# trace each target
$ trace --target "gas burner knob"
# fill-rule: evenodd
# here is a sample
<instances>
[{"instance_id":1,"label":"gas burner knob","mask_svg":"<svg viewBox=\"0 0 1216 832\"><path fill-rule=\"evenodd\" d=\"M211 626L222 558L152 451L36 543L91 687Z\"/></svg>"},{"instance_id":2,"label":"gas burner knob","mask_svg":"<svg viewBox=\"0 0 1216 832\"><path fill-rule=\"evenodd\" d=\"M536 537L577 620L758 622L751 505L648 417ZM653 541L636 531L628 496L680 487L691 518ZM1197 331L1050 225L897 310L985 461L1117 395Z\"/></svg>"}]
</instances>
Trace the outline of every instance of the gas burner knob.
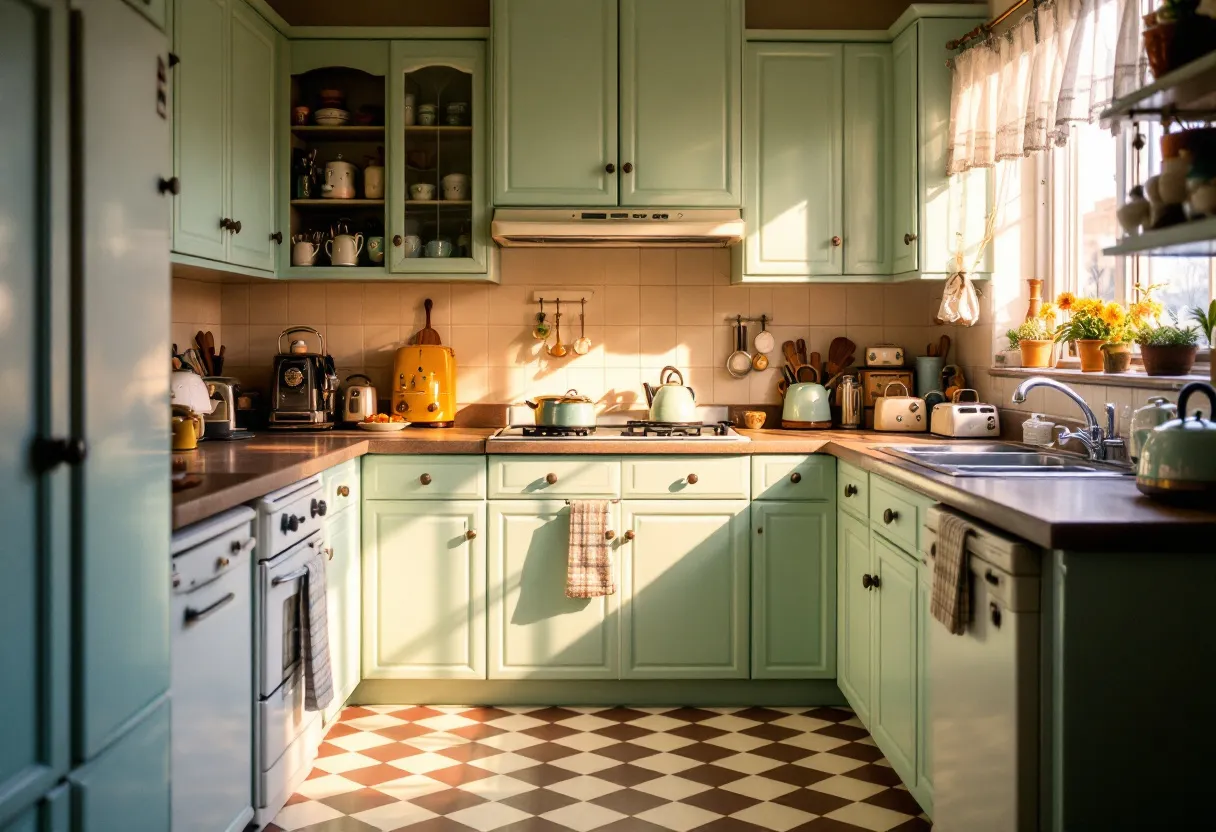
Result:
<instances>
[{"instance_id":1,"label":"gas burner knob","mask_svg":"<svg viewBox=\"0 0 1216 832\"><path fill-rule=\"evenodd\" d=\"M286 514L281 515L281 525L280 523L281 532L285 534L289 531L289 525L295 519L290 517Z\"/></svg>"},{"instance_id":2,"label":"gas burner knob","mask_svg":"<svg viewBox=\"0 0 1216 832\"><path fill-rule=\"evenodd\" d=\"M294 516L289 516L287 523L287 527L290 532L295 532L299 530L301 518Z\"/></svg>"},{"instance_id":3,"label":"gas burner knob","mask_svg":"<svg viewBox=\"0 0 1216 832\"><path fill-rule=\"evenodd\" d=\"M310 509L311 515L312 517L325 516L327 509L325 501L314 498L311 502Z\"/></svg>"},{"instance_id":4,"label":"gas burner knob","mask_svg":"<svg viewBox=\"0 0 1216 832\"><path fill-rule=\"evenodd\" d=\"M323 500L319 500L319 512L320 516L324 517L327 512L327 503Z\"/></svg>"}]
</instances>

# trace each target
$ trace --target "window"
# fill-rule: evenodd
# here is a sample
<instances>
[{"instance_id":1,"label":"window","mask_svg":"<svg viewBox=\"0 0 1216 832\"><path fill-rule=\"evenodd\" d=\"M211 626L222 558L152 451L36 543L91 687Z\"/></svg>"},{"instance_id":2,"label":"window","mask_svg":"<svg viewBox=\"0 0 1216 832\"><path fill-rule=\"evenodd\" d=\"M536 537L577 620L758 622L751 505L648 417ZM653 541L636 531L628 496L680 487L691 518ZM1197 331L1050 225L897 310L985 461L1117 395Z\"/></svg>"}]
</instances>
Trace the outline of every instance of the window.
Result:
<instances>
[{"instance_id":1,"label":"window","mask_svg":"<svg viewBox=\"0 0 1216 832\"><path fill-rule=\"evenodd\" d=\"M1153 296L1165 306L1168 315L1177 316L1184 325L1191 325L1188 308L1199 305L1206 306L1213 297L1214 258L1104 256L1101 251L1122 237L1115 213L1133 184L1160 170L1160 138L1163 130L1158 123L1144 123L1139 126L1146 140L1136 172L1132 145L1133 129L1129 126L1116 136L1095 124L1076 125L1065 147L1052 150L1048 163L1052 194L1048 223L1051 238L1053 295L1066 289L1079 295L1126 302L1134 300L1136 282L1143 286L1160 284Z\"/></svg>"}]
</instances>

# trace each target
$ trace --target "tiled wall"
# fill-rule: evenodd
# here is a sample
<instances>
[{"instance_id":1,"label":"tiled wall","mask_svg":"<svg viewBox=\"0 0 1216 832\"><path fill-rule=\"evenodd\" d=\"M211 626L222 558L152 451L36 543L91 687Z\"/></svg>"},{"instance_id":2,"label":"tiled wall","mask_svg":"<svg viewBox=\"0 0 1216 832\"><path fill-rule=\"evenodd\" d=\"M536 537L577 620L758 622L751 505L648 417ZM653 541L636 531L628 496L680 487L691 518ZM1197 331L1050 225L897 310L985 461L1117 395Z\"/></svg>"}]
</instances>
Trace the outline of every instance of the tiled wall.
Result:
<instances>
[{"instance_id":1,"label":"tiled wall","mask_svg":"<svg viewBox=\"0 0 1216 832\"><path fill-rule=\"evenodd\" d=\"M200 331L212 331L218 349L223 337L221 325L222 315L222 284L175 278L172 286L171 337L179 352L183 352L193 346L196 333Z\"/></svg>"},{"instance_id":2,"label":"tiled wall","mask_svg":"<svg viewBox=\"0 0 1216 832\"><path fill-rule=\"evenodd\" d=\"M641 381L654 381L666 363L679 367L703 404L777 403L781 341L802 337L825 356L832 337L845 334L859 346L890 340L916 354L941 333L949 333L970 363L986 364L991 325L968 331L932 325L942 286L937 280L890 285L731 286L728 251L705 249L510 249L502 251L502 286L368 282L260 282L215 286L175 280L175 320L191 319L180 296L194 300L218 291L221 328L215 335L227 346L227 372L241 377L247 386L265 386L279 333L289 324L310 325L322 331L342 375L365 371L385 397L394 350L424 325L423 300L434 301L432 325L455 351L459 368L458 399L463 404L517 402L528 396L577 389L605 403L627 404L641 399ZM530 301L535 289L575 296L584 288L595 294L586 307L586 334L594 344L588 355L551 358L530 334L538 307ZM735 347L731 315L764 313L777 319L771 328L778 343L770 369L736 381L724 369L725 358ZM563 305L562 340L569 345L579 334L579 307Z\"/></svg>"}]
</instances>

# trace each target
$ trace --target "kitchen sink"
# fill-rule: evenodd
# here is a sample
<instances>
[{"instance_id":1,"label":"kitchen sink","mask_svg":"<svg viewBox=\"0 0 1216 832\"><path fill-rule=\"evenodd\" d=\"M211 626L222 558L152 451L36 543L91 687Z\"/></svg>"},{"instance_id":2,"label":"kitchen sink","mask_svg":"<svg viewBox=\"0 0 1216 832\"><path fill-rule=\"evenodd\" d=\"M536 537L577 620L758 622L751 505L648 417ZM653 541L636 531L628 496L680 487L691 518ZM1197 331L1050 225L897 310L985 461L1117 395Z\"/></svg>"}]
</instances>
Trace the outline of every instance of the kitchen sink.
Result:
<instances>
[{"instance_id":1,"label":"kitchen sink","mask_svg":"<svg viewBox=\"0 0 1216 832\"><path fill-rule=\"evenodd\" d=\"M931 470L951 476L974 477L1049 477L1104 478L1129 476L1134 472L1128 467L1093 461L1076 455L1040 449L1014 443L952 443L936 445L906 445L883 447L883 452Z\"/></svg>"}]
</instances>

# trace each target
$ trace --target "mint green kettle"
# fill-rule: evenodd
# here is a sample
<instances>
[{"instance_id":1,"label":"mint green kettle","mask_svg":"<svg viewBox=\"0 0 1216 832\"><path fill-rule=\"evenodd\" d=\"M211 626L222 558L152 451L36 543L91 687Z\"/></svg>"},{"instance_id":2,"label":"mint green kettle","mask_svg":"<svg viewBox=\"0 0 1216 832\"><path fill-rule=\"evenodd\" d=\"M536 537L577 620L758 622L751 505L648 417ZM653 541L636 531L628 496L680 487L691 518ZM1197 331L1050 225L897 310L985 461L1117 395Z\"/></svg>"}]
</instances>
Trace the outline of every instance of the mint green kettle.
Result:
<instances>
[{"instance_id":1,"label":"mint green kettle","mask_svg":"<svg viewBox=\"0 0 1216 832\"><path fill-rule=\"evenodd\" d=\"M685 387L682 373L673 366L665 366L660 373L660 384L657 388L643 382L644 389L650 406L649 419L656 422L689 423L698 421L694 391L689 387Z\"/></svg>"},{"instance_id":2,"label":"mint green kettle","mask_svg":"<svg viewBox=\"0 0 1216 832\"><path fill-rule=\"evenodd\" d=\"M1180 392L1178 403L1179 418L1166 422L1153 430L1141 448L1136 481L1140 491L1153 497L1194 504L1216 506L1216 421L1202 418L1199 410L1188 416L1187 404L1192 394L1198 393L1207 397L1212 411L1216 415L1216 390L1204 383L1196 382L1186 385Z\"/></svg>"}]
</instances>

